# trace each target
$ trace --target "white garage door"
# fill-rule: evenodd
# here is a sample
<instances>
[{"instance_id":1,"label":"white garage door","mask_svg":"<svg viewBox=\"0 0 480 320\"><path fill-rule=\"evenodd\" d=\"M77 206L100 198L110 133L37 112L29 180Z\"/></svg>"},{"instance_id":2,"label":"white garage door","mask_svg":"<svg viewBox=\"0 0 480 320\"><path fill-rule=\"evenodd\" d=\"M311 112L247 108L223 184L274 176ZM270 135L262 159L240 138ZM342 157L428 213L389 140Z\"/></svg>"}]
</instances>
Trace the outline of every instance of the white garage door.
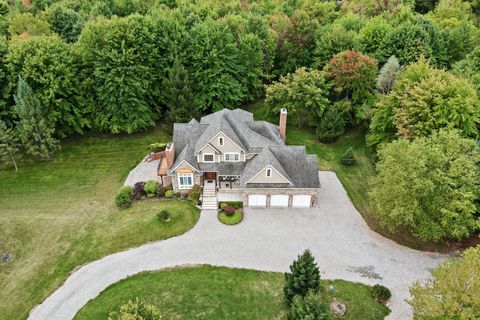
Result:
<instances>
[{"instance_id":1,"label":"white garage door","mask_svg":"<svg viewBox=\"0 0 480 320\"><path fill-rule=\"evenodd\" d=\"M293 196L292 207L303 208L309 208L311 203L311 195L295 195Z\"/></svg>"},{"instance_id":2,"label":"white garage door","mask_svg":"<svg viewBox=\"0 0 480 320\"><path fill-rule=\"evenodd\" d=\"M249 206L264 207L266 206L266 195L249 195L248 198L248 204Z\"/></svg>"},{"instance_id":3,"label":"white garage door","mask_svg":"<svg viewBox=\"0 0 480 320\"><path fill-rule=\"evenodd\" d=\"M288 207L289 197L288 195L272 195L271 197L270 206L273 207Z\"/></svg>"}]
</instances>

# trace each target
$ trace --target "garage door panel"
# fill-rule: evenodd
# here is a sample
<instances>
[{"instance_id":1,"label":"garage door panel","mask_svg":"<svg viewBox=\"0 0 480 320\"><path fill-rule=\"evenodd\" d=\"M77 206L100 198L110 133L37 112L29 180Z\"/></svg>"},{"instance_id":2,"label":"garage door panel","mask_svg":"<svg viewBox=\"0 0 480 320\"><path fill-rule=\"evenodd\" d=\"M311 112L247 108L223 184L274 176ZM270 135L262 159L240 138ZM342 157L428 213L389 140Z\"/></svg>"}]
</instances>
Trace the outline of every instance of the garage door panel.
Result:
<instances>
[{"instance_id":1,"label":"garage door panel","mask_svg":"<svg viewBox=\"0 0 480 320\"><path fill-rule=\"evenodd\" d=\"M266 195L249 195L248 198L248 202L249 206L260 207L266 207Z\"/></svg>"},{"instance_id":2,"label":"garage door panel","mask_svg":"<svg viewBox=\"0 0 480 320\"><path fill-rule=\"evenodd\" d=\"M270 206L273 207L288 207L289 199L289 195L271 195L270 202Z\"/></svg>"},{"instance_id":3,"label":"garage door panel","mask_svg":"<svg viewBox=\"0 0 480 320\"><path fill-rule=\"evenodd\" d=\"M292 203L292 207L301 208L309 208L311 203L311 195L294 195L293 198Z\"/></svg>"}]
</instances>

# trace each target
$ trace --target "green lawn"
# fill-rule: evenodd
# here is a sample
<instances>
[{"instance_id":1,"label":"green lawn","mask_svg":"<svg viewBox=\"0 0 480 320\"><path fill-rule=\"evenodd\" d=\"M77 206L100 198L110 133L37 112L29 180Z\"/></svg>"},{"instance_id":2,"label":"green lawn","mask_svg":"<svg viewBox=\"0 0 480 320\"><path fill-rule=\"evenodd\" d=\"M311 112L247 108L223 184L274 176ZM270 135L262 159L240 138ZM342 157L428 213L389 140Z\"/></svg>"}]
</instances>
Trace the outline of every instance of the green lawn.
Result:
<instances>
[{"instance_id":1,"label":"green lawn","mask_svg":"<svg viewBox=\"0 0 480 320\"><path fill-rule=\"evenodd\" d=\"M147 272L136 275L121 281L109 287L96 298L83 307L76 316L74 320L107 319L110 310L117 310L122 303L129 300L133 300L138 297L158 307L166 319L216 319L257 320L281 319L287 309L283 296L284 275L280 273L264 272L242 269L231 269L222 267L200 266L201 267L177 268L154 272ZM347 308L347 314L341 319L350 320L375 320L383 319L389 312L388 308L376 302L371 296L370 287L341 280L337 280L330 282L324 281L323 286L332 283L335 289L330 299L336 298L344 302Z\"/></svg>"},{"instance_id":2,"label":"green lawn","mask_svg":"<svg viewBox=\"0 0 480 320\"><path fill-rule=\"evenodd\" d=\"M12 170L0 170L1 191L0 196L0 255L7 251L13 256L12 261L6 264L0 262L0 286L1 290L0 311L1 319L25 319L30 309L52 293L76 267L111 253L137 246L149 241L164 239L184 232L192 227L199 218L199 210L186 202L174 201L141 203L120 212L114 205L114 196L132 165L140 160L146 153L149 143L170 141L170 134L161 126L143 134L127 136L93 135L62 141L62 151L56 153L52 161L46 162L23 161L17 174ZM155 215L162 209L168 209L172 219L168 224L159 222Z\"/></svg>"},{"instance_id":3,"label":"green lawn","mask_svg":"<svg viewBox=\"0 0 480 320\"><path fill-rule=\"evenodd\" d=\"M287 144L294 145L305 145L308 153L315 154L318 156L318 166L320 170L334 171L342 183L353 203L370 227L377 232L399 243L419 250L438 251L448 251L448 243L440 243L422 242L408 234L400 232L396 233L391 233L379 226L373 211L369 203L368 194L371 188L372 180L375 174L375 169L365 143L365 139L366 129L362 127L353 128L340 137L335 143L327 144L319 142L313 129L306 127L300 129L292 124L289 124L287 128ZM264 102L258 102L246 107L247 110L253 113L256 120L265 120L274 123L278 123L278 118L272 116L267 114L267 107ZM351 146L358 164L351 166L343 166L340 162L341 155Z\"/></svg>"},{"instance_id":4,"label":"green lawn","mask_svg":"<svg viewBox=\"0 0 480 320\"><path fill-rule=\"evenodd\" d=\"M233 225L237 224L241 222L243 218L243 213L236 211L235 211L233 215L229 216L228 216L222 211L218 216L219 221L220 221L225 224L229 225Z\"/></svg>"}]
</instances>

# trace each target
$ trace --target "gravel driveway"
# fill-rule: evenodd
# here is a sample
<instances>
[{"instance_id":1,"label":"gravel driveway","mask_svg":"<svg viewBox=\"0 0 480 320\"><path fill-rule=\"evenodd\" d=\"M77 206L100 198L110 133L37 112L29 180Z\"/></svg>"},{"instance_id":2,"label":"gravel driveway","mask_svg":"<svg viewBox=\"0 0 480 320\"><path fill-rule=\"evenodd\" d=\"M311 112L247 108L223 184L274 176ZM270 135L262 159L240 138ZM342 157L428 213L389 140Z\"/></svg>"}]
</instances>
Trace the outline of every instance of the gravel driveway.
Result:
<instances>
[{"instance_id":1,"label":"gravel driveway","mask_svg":"<svg viewBox=\"0 0 480 320\"><path fill-rule=\"evenodd\" d=\"M323 278L338 278L371 284L380 283L390 288L393 294L390 304L392 312L387 319L403 320L411 318L411 310L404 300L409 297L408 288L413 281L426 279L429 275L428 270L443 261L444 255L416 251L399 245L371 231L351 203L336 175L331 172L320 172L322 187L319 197L319 209L247 209L244 221L236 226L226 226L217 221L215 211L203 211L200 220L194 228L183 235L108 256L86 265L74 272L58 290L32 311L29 320L70 320L82 306L95 297L109 285L138 272L188 264L205 264L284 272L299 253L308 247L316 258Z\"/></svg>"}]
</instances>

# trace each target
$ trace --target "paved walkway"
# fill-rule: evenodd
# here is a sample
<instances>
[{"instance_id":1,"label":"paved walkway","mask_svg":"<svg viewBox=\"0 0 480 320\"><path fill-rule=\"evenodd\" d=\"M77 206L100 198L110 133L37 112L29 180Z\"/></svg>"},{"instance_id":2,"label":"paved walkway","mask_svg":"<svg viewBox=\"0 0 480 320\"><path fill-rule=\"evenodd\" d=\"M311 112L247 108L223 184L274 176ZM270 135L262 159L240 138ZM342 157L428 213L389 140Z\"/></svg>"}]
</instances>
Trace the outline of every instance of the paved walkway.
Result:
<instances>
[{"instance_id":1,"label":"paved walkway","mask_svg":"<svg viewBox=\"0 0 480 320\"><path fill-rule=\"evenodd\" d=\"M111 255L86 265L74 272L58 290L32 311L29 320L70 320L79 309L108 286L128 276L144 271L188 264L205 264L284 272L300 252L309 247L316 258L323 278L338 278L371 284L380 283L390 288L393 294L390 304L392 311L387 320L403 320L411 318L411 310L404 300L409 297L408 288L415 280L425 280L429 275L427 270L439 264L446 257L438 254L420 252L403 247L371 231L351 203L343 187L333 172L319 172L323 188L319 195L319 209L247 209L244 221L236 226L226 226L217 221L215 211L203 211L200 220L194 228L180 236Z\"/></svg>"},{"instance_id":2,"label":"paved walkway","mask_svg":"<svg viewBox=\"0 0 480 320\"><path fill-rule=\"evenodd\" d=\"M161 178L157 175L157 171L159 164L160 160L156 160L148 161L142 160L135 168L130 171L125 181L124 185L133 186L137 182L146 182L150 180L154 180L160 182L161 182Z\"/></svg>"}]
</instances>

